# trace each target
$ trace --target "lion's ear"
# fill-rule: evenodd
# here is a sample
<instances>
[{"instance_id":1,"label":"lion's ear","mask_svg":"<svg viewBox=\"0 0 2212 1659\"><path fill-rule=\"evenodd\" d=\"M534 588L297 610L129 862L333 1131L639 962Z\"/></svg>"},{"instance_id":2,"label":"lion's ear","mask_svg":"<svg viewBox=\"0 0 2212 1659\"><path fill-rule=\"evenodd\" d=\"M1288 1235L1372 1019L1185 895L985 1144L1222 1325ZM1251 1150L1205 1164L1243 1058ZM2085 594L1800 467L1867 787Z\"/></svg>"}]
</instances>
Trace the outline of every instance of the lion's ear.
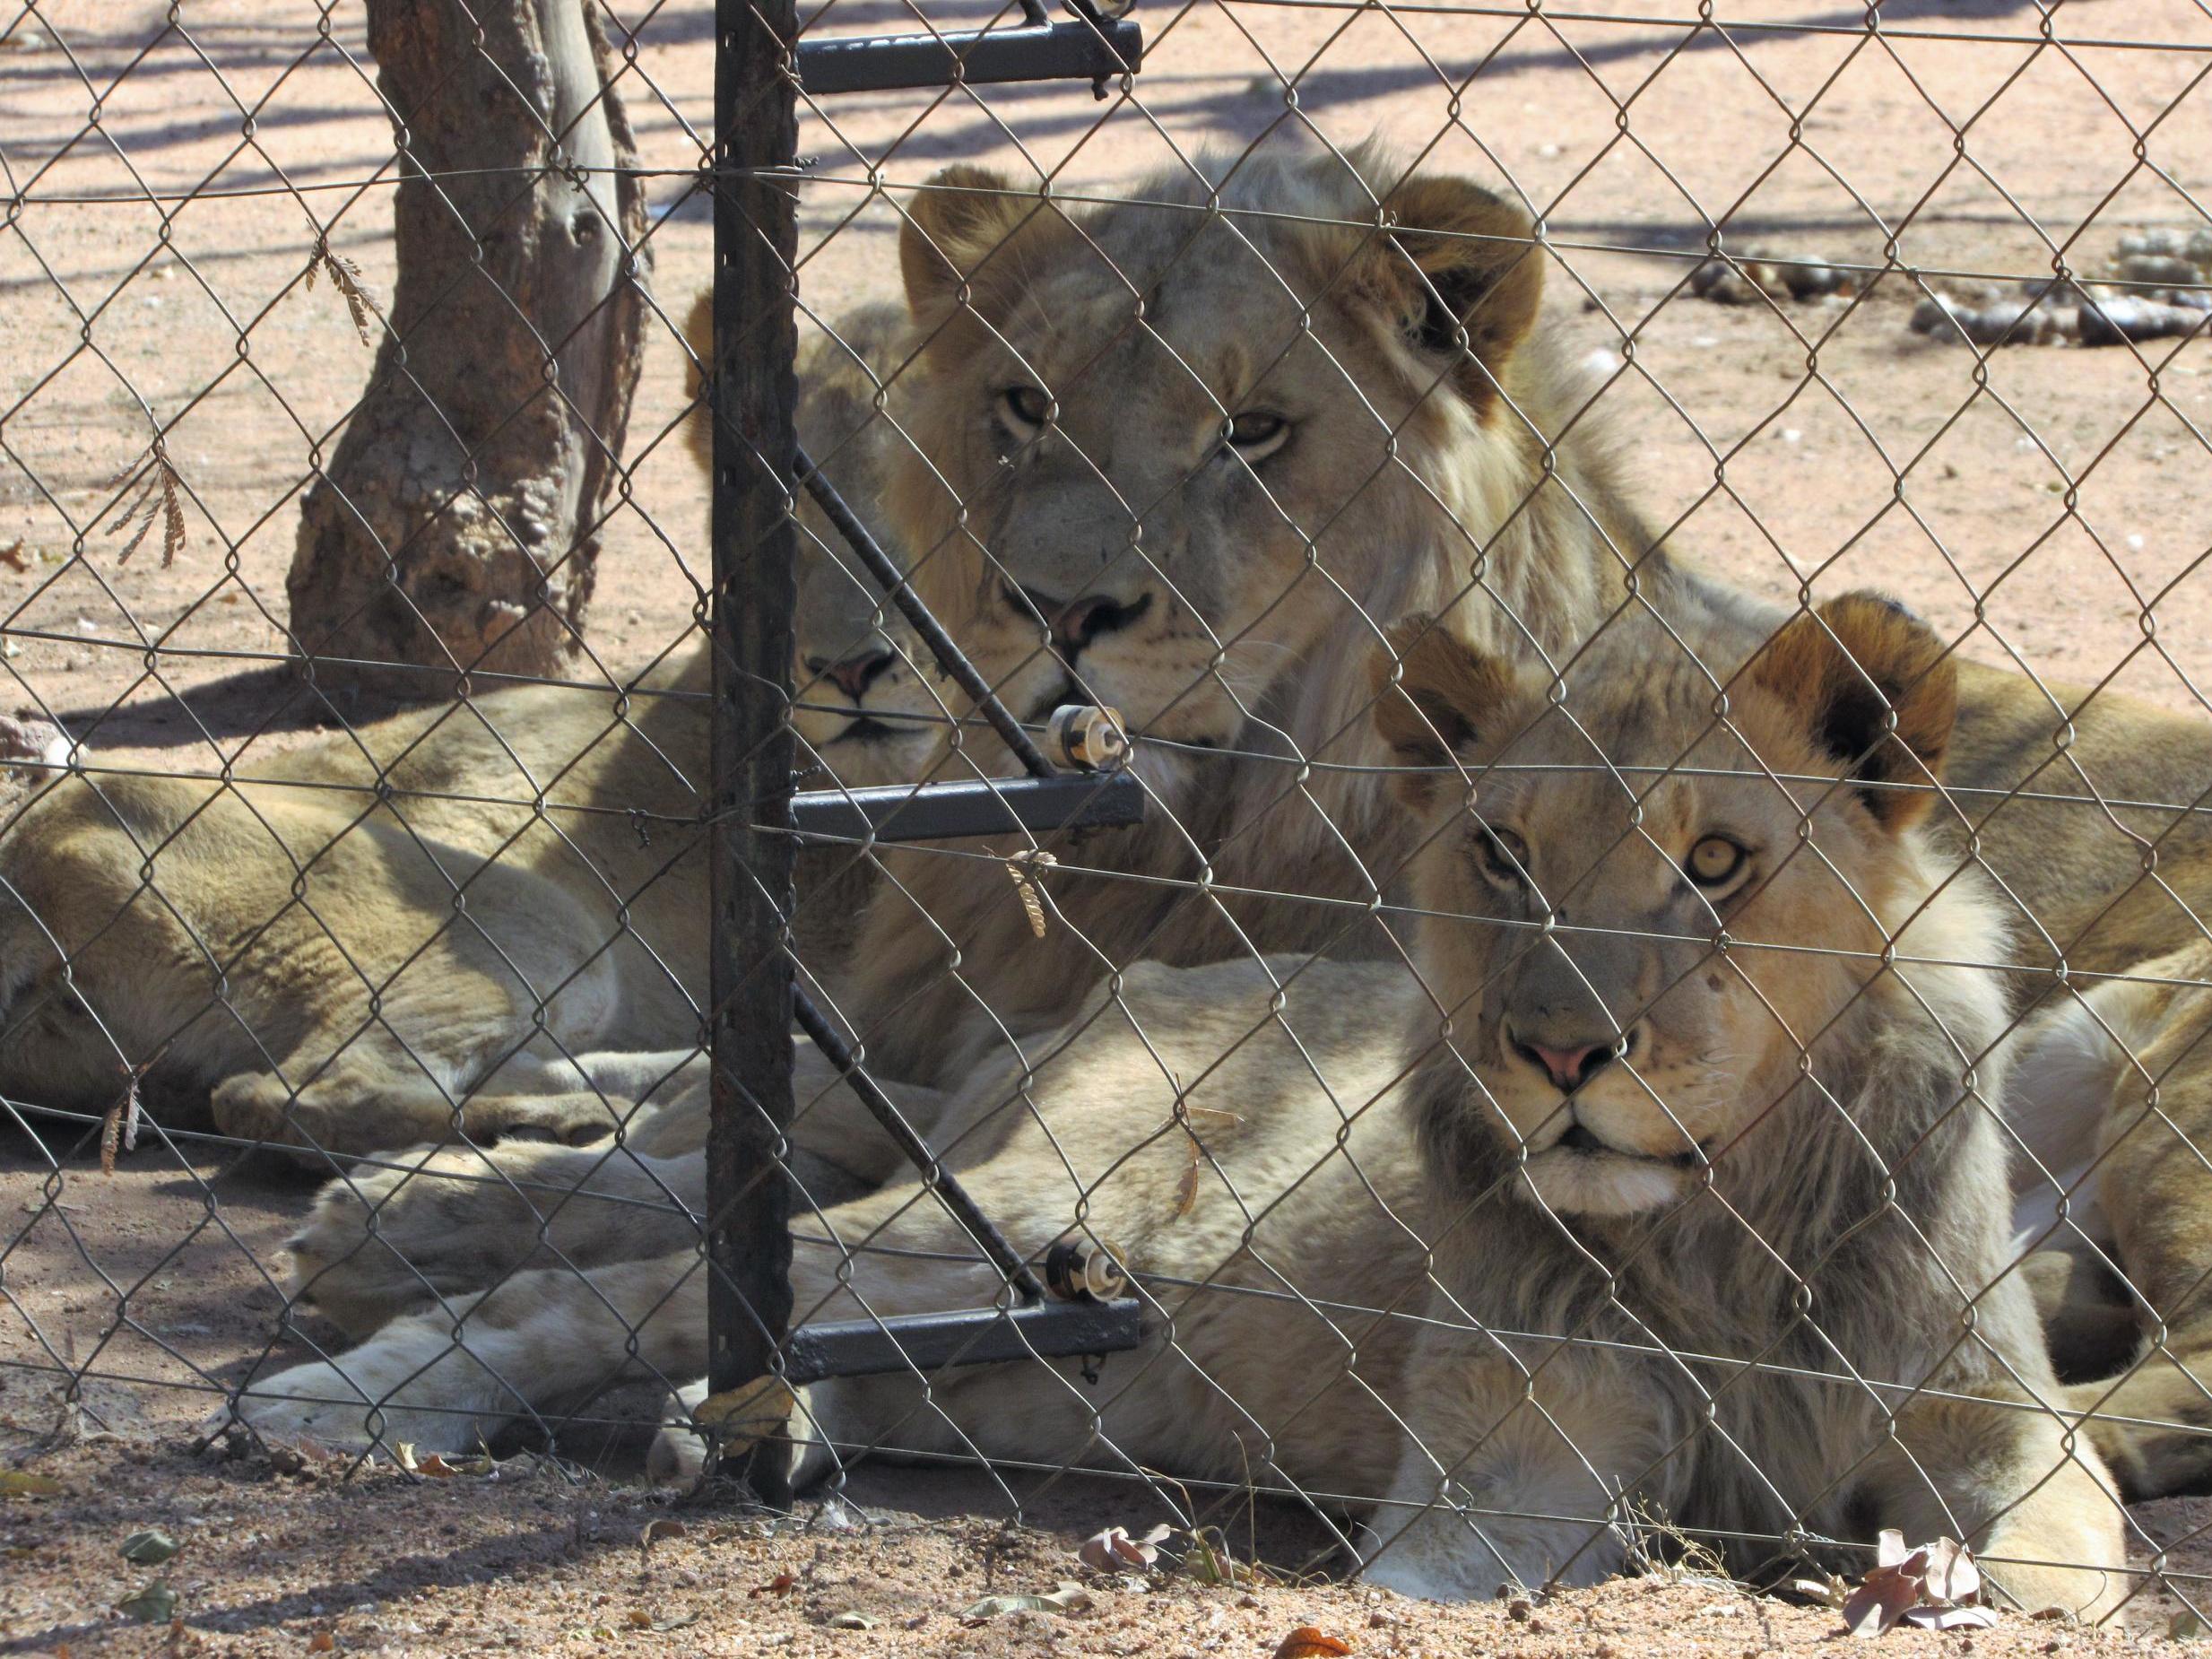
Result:
<instances>
[{"instance_id":1,"label":"lion's ear","mask_svg":"<svg viewBox=\"0 0 2212 1659\"><path fill-rule=\"evenodd\" d=\"M1752 664L1752 679L1800 714L1816 747L1848 765L1869 809L1883 825L1898 831L1917 821L1931 804L1931 791L1898 786L1925 785L1939 778L1954 726L1957 670L1943 642L1925 623L1895 601L1871 592L1852 592L1793 617L1763 648Z\"/></svg>"},{"instance_id":2,"label":"lion's ear","mask_svg":"<svg viewBox=\"0 0 2212 1659\"><path fill-rule=\"evenodd\" d=\"M909 308L918 322L941 318L957 304L961 287L993 267L1006 271L1008 282L1015 281L1026 261L993 256L1018 236L1030 237L1066 227L1061 213L1031 193L1019 191L1009 178L987 169L957 164L939 171L909 203L900 233L900 262Z\"/></svg>"},{"instance_id":3,"label":"lion's ear","mask_svg":"<svg viewBox=\"0 0 2212 1659\"><path fill-rule=\"evenodd\" d=\"M1479 408L1494 397L1505 364L1535 324L1541 299L1543 256L1533 241L1533 222L1524 211L1470 180L1449 176L1417 176L1404 180L1384 199L1384 207L1394 227L1373 249L1365 284L1412 345L1453 365L1454 381Z\"/></svg>"},{"instance_id":4,"label":"lion's ear","mask_svg":"<svg viewBox=\"0 0 2212 1659\"><path fill-rule=\"evenodd\" d=\"M1514 673L1504 661L1469 647L1435 617L1417 613L1392 625L1368 661L1373 718L1397 767L1426 769L1448 768L1458 751L1474 743L1514 691ZM1407 804L1424 808L1435 800L1440 774L1428 770L1400 773L1392 784Z\"/></svg>"}]
</instances>

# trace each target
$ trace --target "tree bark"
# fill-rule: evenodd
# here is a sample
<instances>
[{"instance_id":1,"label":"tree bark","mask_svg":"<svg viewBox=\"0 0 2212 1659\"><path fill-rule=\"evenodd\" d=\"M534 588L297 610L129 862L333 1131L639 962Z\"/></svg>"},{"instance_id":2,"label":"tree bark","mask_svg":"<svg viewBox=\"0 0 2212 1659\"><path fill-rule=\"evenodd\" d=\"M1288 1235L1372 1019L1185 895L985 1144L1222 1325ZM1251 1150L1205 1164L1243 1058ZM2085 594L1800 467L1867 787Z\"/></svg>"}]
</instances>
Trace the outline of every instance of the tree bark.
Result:
<instances>
[{"instance_id":1,"label":"tree bark","mask_svg":"<svg viewBox=\"0 0 2212 1659\"><path fill-rule=\"evenodd\" d=\"M612 80L617 67L592 0L367 0L369 41L394 118L402 173L395 201L397 283L371 379L328 468L308 492L288 586L295 650L314 660L317 681L412 697L447 696L468 671L542 674L561 670L592 594L600 518L616 473L643 352L645 187L634 169L635 141Z\"/></svg>"}]
</instances>

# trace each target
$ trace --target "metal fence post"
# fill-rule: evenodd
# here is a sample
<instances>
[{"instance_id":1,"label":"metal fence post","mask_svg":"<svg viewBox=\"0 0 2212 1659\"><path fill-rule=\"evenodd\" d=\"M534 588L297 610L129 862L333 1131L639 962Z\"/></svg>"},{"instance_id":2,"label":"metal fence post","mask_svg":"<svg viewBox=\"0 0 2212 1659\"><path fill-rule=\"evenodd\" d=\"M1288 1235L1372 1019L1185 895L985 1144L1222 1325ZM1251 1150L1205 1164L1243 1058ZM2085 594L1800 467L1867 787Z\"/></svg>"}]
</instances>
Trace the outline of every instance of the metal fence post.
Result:
<instances>
[{"instance_id":1,"label":"metal fence post","mask_svg":"<svg viewBox=\"0 0 2212 1659\"><path fill-rule=\"evenodd\" d=\"M711 871L712 1121L708 1144L709 1384L719 1393L768 1372L791 1316L789 1192L777 1159L792 1114L792 966L784 934L792 906L794 847L789 827L794 746L788 719L796 535L791 513L794 456L795 109L788 56L797 30L794 0L716 0L716 183L714 221L713 735ZM761 1459L752 1472L757 1491L771 1506L789 1501L780 1469Z\"/></svg>"}]
</instances>

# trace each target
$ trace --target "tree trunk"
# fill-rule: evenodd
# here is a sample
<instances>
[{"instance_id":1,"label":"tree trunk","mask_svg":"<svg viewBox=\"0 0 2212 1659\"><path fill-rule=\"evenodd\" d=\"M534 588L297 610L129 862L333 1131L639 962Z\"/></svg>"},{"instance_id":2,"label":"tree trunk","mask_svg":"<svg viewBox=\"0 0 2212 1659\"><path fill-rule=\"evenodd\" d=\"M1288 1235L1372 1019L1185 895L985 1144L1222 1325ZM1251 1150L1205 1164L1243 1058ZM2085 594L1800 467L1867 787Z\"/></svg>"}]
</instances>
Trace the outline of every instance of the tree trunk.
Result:
<instances>
[{"instance_id":1,"label":"tree trunk","mask_svg":"<svg viewBox=\"0 0 2212 1659\"><path fill-rule=\"evenodd\" d=\"M397 285L370 383L327 468L308 493L288 587L295 648L316 660L317 681L415 697L447 696L468 670L539 674L561 669L592 593L600 519L617 467L642 356L645 201L636 166L634 138L610 78L617 68L592 0L367 0L369 40L395 123L401 169L395 201Z\"/></svg>"}]
</instances>

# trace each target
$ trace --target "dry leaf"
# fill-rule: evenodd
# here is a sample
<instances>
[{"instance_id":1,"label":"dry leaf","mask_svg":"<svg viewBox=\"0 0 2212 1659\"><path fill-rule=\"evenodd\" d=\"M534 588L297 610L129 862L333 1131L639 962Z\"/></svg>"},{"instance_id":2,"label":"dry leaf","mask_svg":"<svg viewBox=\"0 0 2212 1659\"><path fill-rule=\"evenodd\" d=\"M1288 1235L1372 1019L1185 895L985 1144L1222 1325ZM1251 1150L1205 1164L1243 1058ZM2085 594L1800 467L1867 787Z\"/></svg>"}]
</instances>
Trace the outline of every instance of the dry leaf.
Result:
<instances>
[{"instance_id":1,"label":"dry leaf","mask_svg":"<svg viewBox=\"0 0 2212 1659\"><path fill-rule=\"evenodd\" d=\"M1193 1139L1190 1146L1188 1161L1178 1183L1175 1206L1173 1212L1174 1219L1180 1219L1190 1214L1195 1207L1202 1163L1200 1147Z\"/></svg>"},{"instance_id":2,"label":"dry leaf","mask_svg":"<svg viewBox=\"0 0 2212 1659\"><path fill-rule=\"evenodd\" d=\"M662 1539L685 1537L687 1530L683 1523L673 1518L663 1517L647 1523L640 1531L638 1543L642 1554L648 1553L652 1545Z\"/></svg>"},{"instance_id":3,"label":"dry leaf","mask_svg":"<svg viewBox=\"0 0 2212 1659\"><path fill-rule=\"evenodd\" d=\"M1034 935L1040 940L1045 936L1047 927L1046 914L1042 899L1035 882L1043 871L1056 865L1056 857L1049 852L1036 850L1009 857L1006 867L1016 886Z\"/></svg>"},{"instance_id":4,"label":"dry leaf","mask_svg":"<svg viewBox=\"0 0 2212 1659\"><path fill-rule=\"evenodd\" d=\"M311 1653L327 1653L335 1651L334 1635L330 1629L320 1629L313 1634L308 1645L308 1651Z\"/></svg>"},{"instance_id":5,"label":"dry leaf","mask_svg":"<svg viewBox=\"0 0 2212 1659\"><path fill-rule=\"evenodd\" d=\"M1173 1529L1164 1524L1156 1526L1141 1538L1132 1538L1123 1526L1111 1526L1088 1538L1079 1550L1079 1558L1084 1564L1100 1571L1149 1568L1158 1560L1158 1545Z\"/></svg>"},{"instance_id":6,"label":"dry leaf","mask_svg":"<svg viewBox=\"0 0 2212 1659\"><path fill-rule=\"evenodd\" d=\"M162 1581L157 1580L116 1604L117 1610L134 1620L144 1623L166 1623L171 1619L179 1598L177 1592Z\"/></svg>"},{"instance_id":7,"label":"dry leaf","mask_svg":"<svg viewBox=\"0 0 2212 1659\"><path fill-rule=\"evenodd\" d=\"M148 1566L158 1565L169 1559L178 1552L179 1546L165 1533L158 1529L146 1529L133 1533L125 1540L120 1550L123 1559L136 1565Z\"/></svg>"},{"instance_id":8,"label":"dry leaf","mask_svg":"<svg viewBox=\"0 0 2212 1659\"><path fill-rule=\"evenodd\" d=\"M875 1629L878 1621L854 1610L847 1610L835 1615L828 1620L828 1626L835 1629L862 1630Z\"/></svg>"},{"instance_id":9,"label":"dry leaf","mask_svg":"<svg viewBox=\"0 0 2212 1659\"><path fill-rule=\"evenodd\" d=\"M325 245L309 265L304 286L311 292L319 269L325 272L344 300L355 327L363 345L374 344L372 320L377 313L359 282L360 265L351 259L331 252Z\"/></svg>"},{"instance_id":10,"label":"dry leaf","mask_svg":"<svg viewBox=\"0 0 2212 1659\"><path fill-rule=\"evenodd\" d=\"M1978 1604L1982 1584L1978 1568L1965 1546L1945 1537L1922 1546L1908 1547L1901 1532L1886 1528L1878 1538L1878 1563L1844 1600L1841 1610L1849 1633L1857 1637L1874 1637L1901 1622L1934 1629L1987 1628L1997 1621L1994 1611Z\"/></svg>"},{"instance_id":11,"label":"dry leaf","mask_svg":"<svg viewBox=\"0 0 2212 1659\"><path fill-rule=\"evenodd\" d=\"M798 1581L794 1573L785 1570L778 1573L767 1584L756 1586L748 1593L750 1597L758 1597L767 1594L781 1596L789 1594L796 1586Z\"/></svg>"},{"instance_id":12,"label":"dry leaf","mask_svg":"<svg viewBox=\"0 0 2212 1659\"><path fill-rule=\"evenodd\" d=\"M135 520L135 527L118 554L117 564L126 563L151 532L157 515L163 523L164 569L171 565L185 545L186 534L181 482L157 439L151 451L154 465L138 491L127 500L107 527L109 534L117 534Z\"/></svg>"},{"instance_id":13,"label":"dry leaf","mask_svg":"<svg viewBox=\"0 0 2212 1659\"><path fill-rule=\"evenodd\" d=\"M39 1497L60 1495L65 1490L61 1482L50 1476L22 1470L0 1470L0 1497Z\"/></svg>"},{"instance_id":14,"label":"dry leaf","mask_svg":"<svg viewBox=\"0 0 2212 1659\"><path fill-rule=\"evenodd\" d=\"M1084 1611L1092 1605L1090 1595L1079 1585L1071 1581L1062 1581L1050 1594L1002 1594L985 1597L969 1604L958 1615L965 1624L976 1625L1009 1613L1025 1611L1063 1614Z\"/></svg>"},{"instance_id":15,"label":"dry leaf","mask_svg":"<svg viewBox=\"0 0 2212 1659\"><path fill-rule=\"evenodd\" d=\"M0 549L0 561L18 573L28 573L30 564L24 552L26 543L20 536Z\"/></svg>"},{"instance_id":16,"label":"dry leaf","mask_svg":"<svg viewBox=\"0 0 2212 1659\"><path fill-rule=\"evenodd\" d=\"M1328 1635L1313 1626L1300 1626L1285 1637L1275 1650L1274 1659L1332 1659L1353 1652L1349 1641Z\"/></svg>"},{"instance_id":17,"label":"dry leaf","mask_svg":"<svg viewBox=\"0 0 2212 1659\"><path fill-rule=\"evenodd\" d=\"M631 1609L626 1616L626 1623L632 1629L651 1629L655 1622L652 1614L641 1609Z\"/></svg>"}]
</instances>

